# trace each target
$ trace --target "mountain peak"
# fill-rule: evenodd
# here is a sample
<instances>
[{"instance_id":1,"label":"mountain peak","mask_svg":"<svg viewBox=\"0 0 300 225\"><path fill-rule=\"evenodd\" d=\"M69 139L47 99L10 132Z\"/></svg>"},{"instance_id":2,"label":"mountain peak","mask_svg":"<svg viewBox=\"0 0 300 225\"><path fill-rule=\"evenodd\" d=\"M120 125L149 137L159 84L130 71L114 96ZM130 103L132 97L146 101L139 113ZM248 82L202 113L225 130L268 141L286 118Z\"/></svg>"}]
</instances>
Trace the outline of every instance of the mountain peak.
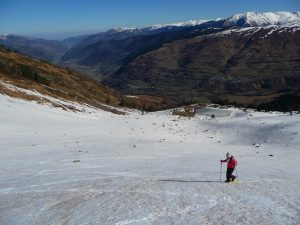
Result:
<instances>
[{"instance_id":1,"label":"mountain peak","mask_svg":"<svg viewBox=\"0 0 300 225\"><path fill-rule=\"evenodd\" d=\"M6 40L9 35L10 37L10 34L6 33L4 34L0 34L0 40Z\"/></svg>"},{"instance_id":2,"label":"mountain peak","mask_svg":"<svg viewBox=\"0 0 300 225\"><path fill-rule=\"evenodd\" d=\"M294 23L300 23L300 12L293 12L295 13L287 12L267 12L263 13L253 12L247 12L245 13L235 14L230 17L226 20L226 25L230 25L235 24L242 26L259 26L278 25L282 25Z\"/></svg>"}]
</instances>

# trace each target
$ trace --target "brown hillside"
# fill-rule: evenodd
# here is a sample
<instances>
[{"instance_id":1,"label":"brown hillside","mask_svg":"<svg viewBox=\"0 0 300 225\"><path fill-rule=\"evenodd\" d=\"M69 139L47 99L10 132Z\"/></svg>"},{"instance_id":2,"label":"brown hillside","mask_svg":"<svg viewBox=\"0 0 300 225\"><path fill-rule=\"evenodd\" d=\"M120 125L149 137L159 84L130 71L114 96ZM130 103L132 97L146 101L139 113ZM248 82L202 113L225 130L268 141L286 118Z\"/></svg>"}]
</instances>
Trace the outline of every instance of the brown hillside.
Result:
<instances>
[{"instance_id":1,"label":"brown hillside","mask_svg":"<svg viewBox=\"0 0 300 225\"><path fill-rule=\"evenodd\" d=\"M8 50L0 46L0 76L2 83L0 81L0 93L31 100L38 100L36 97L27 95L23 93L17 93L12 90L10 90L3 85L3 82L12 84L18 87L30 90L35 90L40 93L56 98L90 105L98 108L107 109L110 109L104 105L118 106L120 103L119 99L114 90L111 89L95 81L69 69L62 68L57 66L36 60L30 58Z\"/></svg>"},{"instance_id":2,"label":"brown hillside","mask_svg":"<svg viewBox=\"0 0 300 225\"><path fill-rule=\"evenodd\" d=\"M300 30L296 28L286 28L274 27L272 28L234 29L214 34L201 36L172 42L156 50L149 52L138 57L127 64L110 78L105 81L105 83L128 94L149 94L166 97L178 103L221 101L227 101L245 104L269 102L282 94L300 90Z\"/></svg>"}]
</instances>

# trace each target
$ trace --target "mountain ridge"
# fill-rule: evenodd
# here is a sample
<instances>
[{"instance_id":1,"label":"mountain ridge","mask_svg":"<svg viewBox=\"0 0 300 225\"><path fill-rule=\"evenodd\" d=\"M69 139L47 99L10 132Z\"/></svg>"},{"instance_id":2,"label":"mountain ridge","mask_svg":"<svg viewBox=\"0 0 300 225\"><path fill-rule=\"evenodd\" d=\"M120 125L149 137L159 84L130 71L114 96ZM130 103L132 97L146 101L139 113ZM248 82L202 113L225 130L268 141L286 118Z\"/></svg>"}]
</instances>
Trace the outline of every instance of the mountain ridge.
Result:
<instances>
[{"instance_id":1,"label":"mountain ridge","mask_svg":"<svg viewBox=\"0 0 300 225\"><path fill-rule=\"evenodd\" d=\"M130 31L143 30L153 30L168 27L195 26L208 22L215 21L213 22L222 21L227 21L225 22L228 26L230 24L237 25L241 19L245 20L246 24L250 26L257 26L278 25L282 25L292 23L300 23L300 12L292 12L281 11L277 12L252 12L238 13L226 18L209 19L195 20L191 20L183 22L179 22L163 24L158 24L150 26L140 27L118 27L108 30L107 32L111 31L120 32Z\"/></svg>"}]
</instances>

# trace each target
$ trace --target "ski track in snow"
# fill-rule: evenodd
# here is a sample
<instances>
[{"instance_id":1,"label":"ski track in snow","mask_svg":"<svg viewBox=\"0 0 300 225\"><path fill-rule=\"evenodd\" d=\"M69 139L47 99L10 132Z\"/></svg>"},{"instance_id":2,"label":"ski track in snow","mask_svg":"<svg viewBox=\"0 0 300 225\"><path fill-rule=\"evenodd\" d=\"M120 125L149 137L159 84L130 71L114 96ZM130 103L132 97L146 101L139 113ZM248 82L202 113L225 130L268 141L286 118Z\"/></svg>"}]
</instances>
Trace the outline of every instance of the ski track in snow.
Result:
<instances>
[{"instance_id":1,"label":"ski track in snow","mask_svg":"<svg viewBox=\"0 0 300 225\"><path fill-rule=\"evenodd\" d=\"M0 157L0 225L47 224L110 224L122 225L159 224L300 224L300 181L299 172L300 116L280 113L245 112L232 108L225 111L217 109L209 109L204 112L212 112L217 115L216 119L199 115L192 119L175 117L168 111L145 114L132 110L125 116L117 115L93 109L93 113L76 113L15 99L0 94ZM219 182L220 162L228 150L239 160L238 172L240 184L227 184ZM225 165L222 165L222 179L225 179Z\"/></svg>"}]
</instances>

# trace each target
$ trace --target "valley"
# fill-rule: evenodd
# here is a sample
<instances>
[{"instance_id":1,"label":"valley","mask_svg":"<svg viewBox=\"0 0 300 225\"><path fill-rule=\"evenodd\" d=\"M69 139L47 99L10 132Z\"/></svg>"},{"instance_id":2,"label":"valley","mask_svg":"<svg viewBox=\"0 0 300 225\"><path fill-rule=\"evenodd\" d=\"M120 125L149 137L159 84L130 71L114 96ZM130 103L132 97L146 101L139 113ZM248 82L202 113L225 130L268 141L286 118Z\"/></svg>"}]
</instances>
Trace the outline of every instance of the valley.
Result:
<instances>
[{"instance_id":1,"label":"valley","mask_svg":"<svg viewBox=\"0 0 300 225\"><path fill-rule=\"evenodd\" d=\"M59 42L24 37L13 35L1 35L0 43L16 51L34 58L48 61L77 71L99 81L115 90L121 95L151 96L156 99L163 98L164 103L151 108L162 109L194 103L206 104L211 103L232 104L238 106L277 110L299 110L298 100L300 96L299 88L300 66L299 48L300 44L300 13L279 12L275 13L250 13L236 14L224 19L191 21L190 22L150 26L141 28L116 28L94 34L68 38ZM290 100L283 106L280 102L287 96L291 96ZM149 108L147 103L144 108Z\"/></svg>"}]
</instances>

